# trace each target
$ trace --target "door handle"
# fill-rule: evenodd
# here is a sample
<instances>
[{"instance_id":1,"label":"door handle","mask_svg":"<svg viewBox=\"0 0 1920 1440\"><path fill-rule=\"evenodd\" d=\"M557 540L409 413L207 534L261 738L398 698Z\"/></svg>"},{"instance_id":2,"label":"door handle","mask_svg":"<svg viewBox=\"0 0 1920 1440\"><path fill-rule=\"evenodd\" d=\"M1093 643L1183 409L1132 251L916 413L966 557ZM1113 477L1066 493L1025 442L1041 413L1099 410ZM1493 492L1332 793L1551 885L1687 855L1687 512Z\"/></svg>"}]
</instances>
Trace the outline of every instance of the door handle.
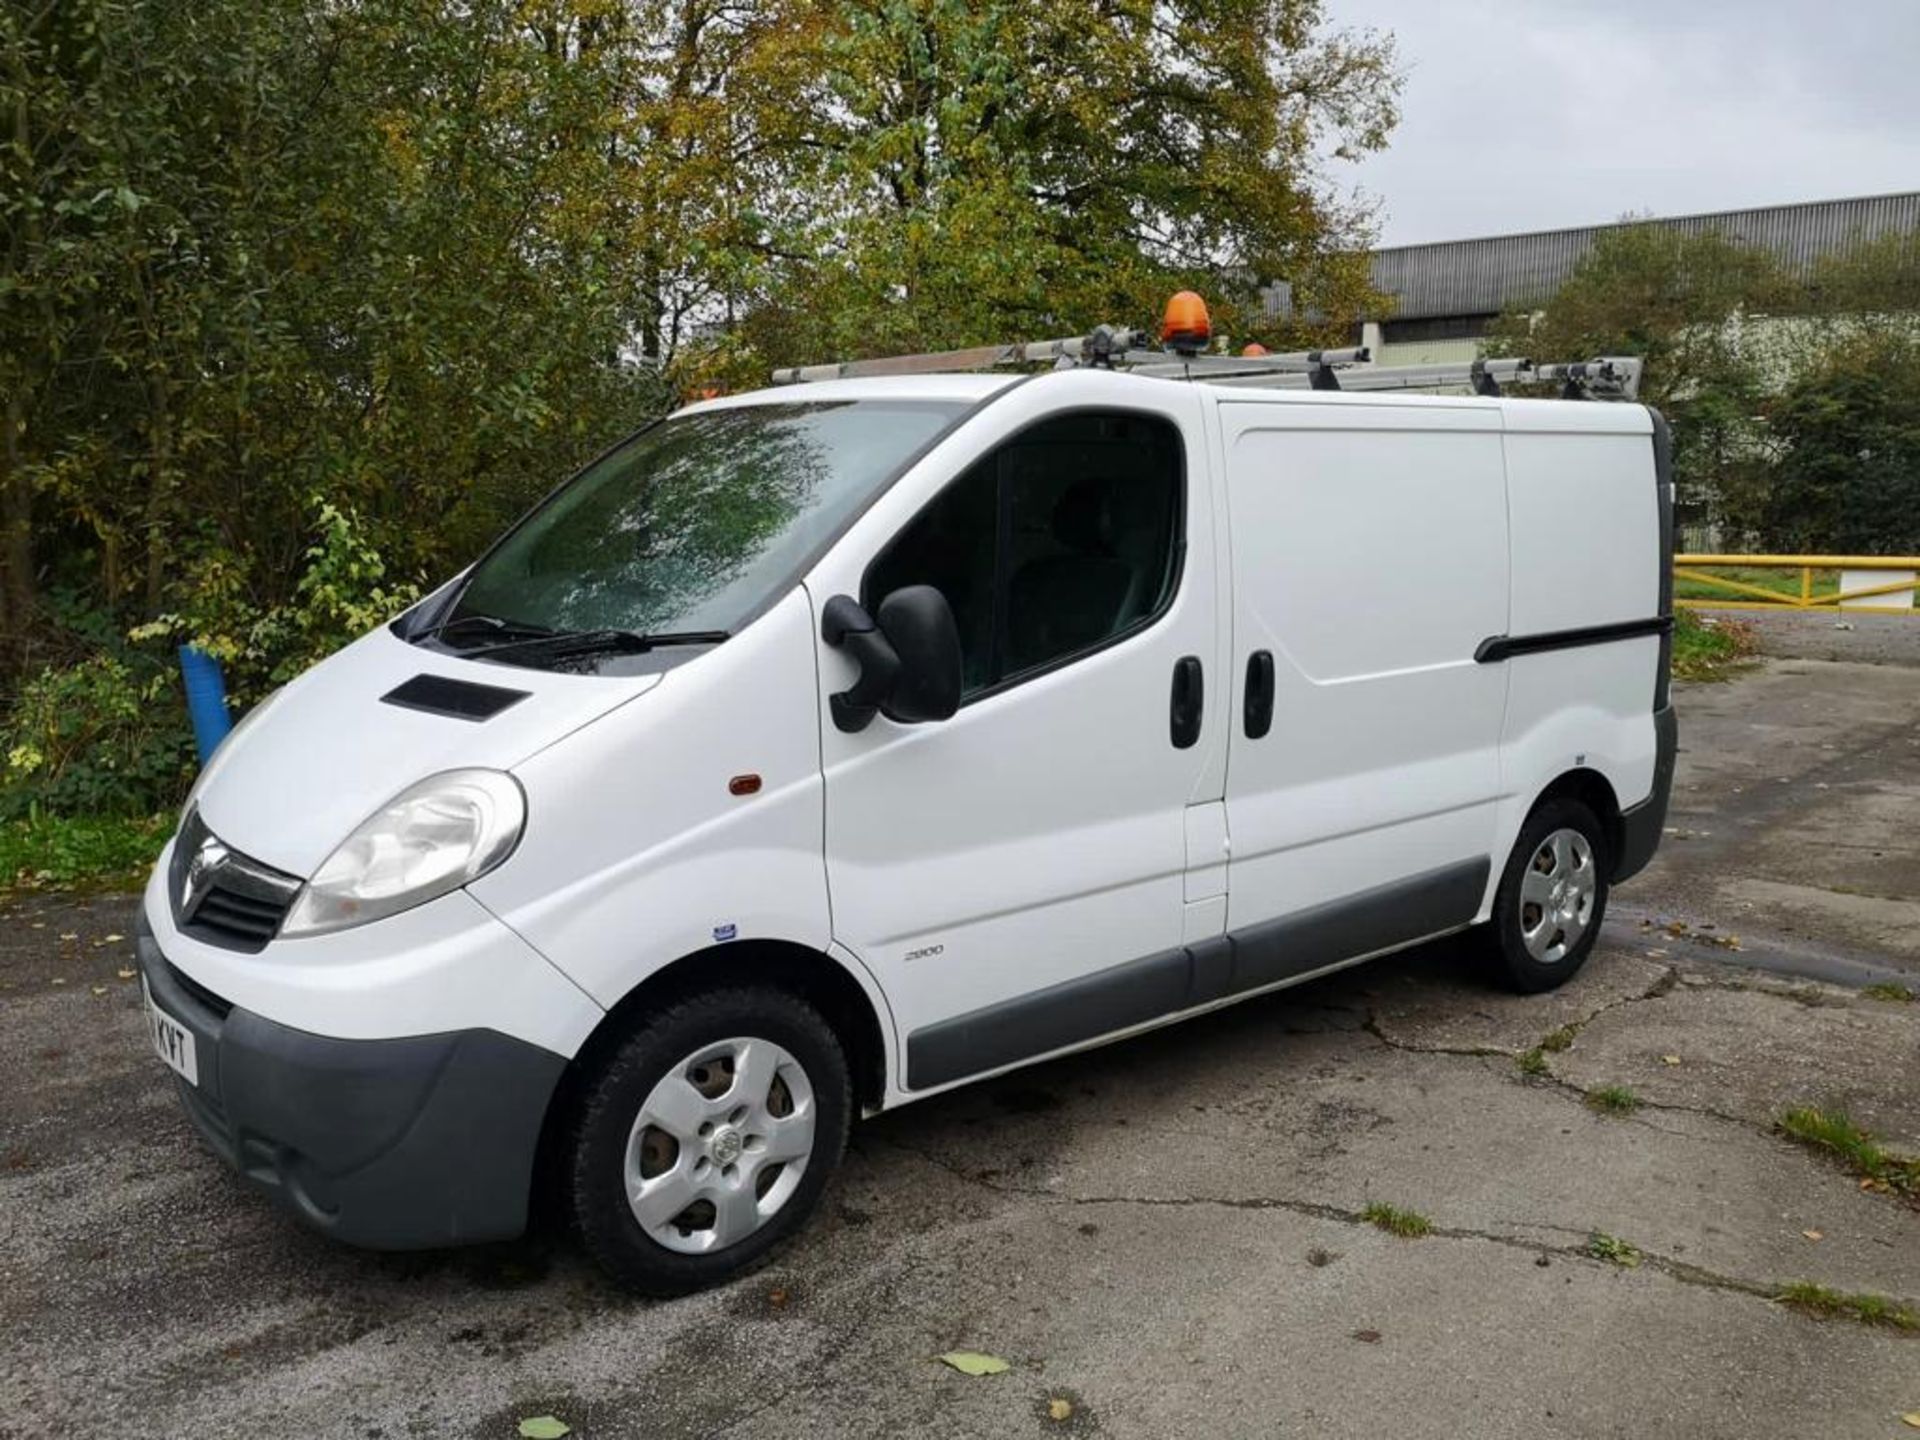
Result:
<instances>
[{"instance_id":1,"label":"door handle","mask_svg":"<svg viewBox=\"0 0 1920 1440\"><path fill-rule=\"evenodd\" d=\"M1200 659L1194 656L1185 656L1176 661L1173 673L1169 718L1171 743L1177 749L1189 748L1197 742L1201 732L1203 709L1203 674Z\"/></svg>"},{"instance_id":2,"label":"door handle","mask_svg":"<svg viewBox=\"0 0 1920 1440\"><path fill-rule=\"evenodd\" d=\"M1275 673L1272 652L1263 649L1253 652L1248 659L1245 685L1243 718L1245 735L1250 739L1259 739L1267 734L1271 726L1275 691Z\"/></svg>"}]
</instances>

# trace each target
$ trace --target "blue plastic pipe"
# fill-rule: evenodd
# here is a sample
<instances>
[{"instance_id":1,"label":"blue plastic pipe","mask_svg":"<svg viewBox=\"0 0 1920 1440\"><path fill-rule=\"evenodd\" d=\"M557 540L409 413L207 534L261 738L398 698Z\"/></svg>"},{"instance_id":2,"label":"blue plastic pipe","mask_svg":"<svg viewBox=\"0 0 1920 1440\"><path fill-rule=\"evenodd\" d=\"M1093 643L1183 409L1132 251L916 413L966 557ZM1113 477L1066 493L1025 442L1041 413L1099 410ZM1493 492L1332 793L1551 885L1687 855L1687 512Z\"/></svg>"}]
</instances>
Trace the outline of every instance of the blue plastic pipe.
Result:
<instances>
[{"instance_id":1,"label":"blue plastic pipe","mask_svg":"<svg viewBox=\"0 0 1920 1440\"><path fill-rule=\"evenodd\" d=\"M232 726L227 705L223 671L216 657L193 646L183 644L178 648L187 706L195 737L200 763L204 766Z\"/></svg>"}]
</instances>

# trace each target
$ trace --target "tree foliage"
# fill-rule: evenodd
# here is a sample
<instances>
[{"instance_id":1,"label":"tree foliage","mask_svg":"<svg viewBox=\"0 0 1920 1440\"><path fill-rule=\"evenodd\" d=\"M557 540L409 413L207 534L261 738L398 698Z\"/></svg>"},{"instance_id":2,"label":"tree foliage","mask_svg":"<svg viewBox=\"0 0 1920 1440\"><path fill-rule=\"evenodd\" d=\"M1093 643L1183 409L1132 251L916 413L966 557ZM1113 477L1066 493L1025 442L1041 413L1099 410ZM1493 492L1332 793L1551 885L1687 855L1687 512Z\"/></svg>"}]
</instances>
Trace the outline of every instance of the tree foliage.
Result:
<instances>
[{"instance_id":1,"label":"tree foliage","mask_svg":"<svg viewBox=\"0 0 1920 1440\"><path fill-rule=\"evenodd\" d=\"M1759 523L1771 543L1793 552L1836 554L1920 554L1920 337L1909 325L1860 331L1839 340L1797 374L1770 408L1771 480L1760 500Z\"/></svg>"}]
</instances>

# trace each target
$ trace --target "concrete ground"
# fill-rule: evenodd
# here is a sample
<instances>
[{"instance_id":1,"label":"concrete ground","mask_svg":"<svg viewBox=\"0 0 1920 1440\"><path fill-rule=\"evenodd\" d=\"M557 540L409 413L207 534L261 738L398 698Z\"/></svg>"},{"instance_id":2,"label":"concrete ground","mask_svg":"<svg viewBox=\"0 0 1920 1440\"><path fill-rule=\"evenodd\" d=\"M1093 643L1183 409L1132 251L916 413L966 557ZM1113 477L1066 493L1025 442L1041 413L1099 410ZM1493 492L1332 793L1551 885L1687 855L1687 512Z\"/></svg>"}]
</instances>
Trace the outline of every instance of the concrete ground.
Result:
<instances>
[{"instance_id":1,"label":"concrete ground","mask_svg":"<svg viewBox=\"0 0 1920 1440\"><path fill-rule=\"evenodd\" d=\"M1691 687L1681 694L1680 758L1665 840L1653 865L1617 898L1616 921L1652 918L1661 925L1672 923L1689 946L1741 944L1744 962L1855 982L1913 979L1920 970L1920 617L1748 614L1734 617L1754 624L1765 659L1735 683Z\"/></svg>"},{"instance_id":2,"label":"concrete ground","mask_svg":"<svg viewBox=\"0 0 1920 1440\"><path fill-rule=\"evenodd\" d=\"M552 1412L585 1437L967 1435L1426 1437L1897 1437L1920 1406L1920 1334L1806 1316L1770 1298L1798 1280L1920 1304L1920 1208L1781 1138L1772 1124L1791 1105L1844 1106L1890 1145L1920 1149L1920 1008L1786 973L1795 969L1856 980L1916 972L1913 797L1920 788L1920 669L1781 659L1729 684L1680 691L1684 747L1670 842L1653 869L1621 891L1606 942L1577 981L1551 996L1519 999L1486 986L1458 942L1436 946L1136 1040L941 1097L863 1125L817 1226L769 1270L729 1288L670 1303L635 1302L608 1289L563 1234L465 1253L379 1257L313 1237L241 1188L195 1142L146 1046L129 965L129 902L16 901L0 919L0 1435L513 1436L520 1418ZM1406 1240L1366 1222L1373 1202L1420 1212L1433 1233ZM957 1348L1004 1356L1006 1373L967 1379L931 1358ZM1573 1038L1530 1077L1515 1059L1564 1026ZM1643 1103L1628 1115L1597 1112L1588 1094L1626 1085ZM1635 1247L1632 1266L1588 1253L1596 1232Z\"/></svg>"}]
</instances>

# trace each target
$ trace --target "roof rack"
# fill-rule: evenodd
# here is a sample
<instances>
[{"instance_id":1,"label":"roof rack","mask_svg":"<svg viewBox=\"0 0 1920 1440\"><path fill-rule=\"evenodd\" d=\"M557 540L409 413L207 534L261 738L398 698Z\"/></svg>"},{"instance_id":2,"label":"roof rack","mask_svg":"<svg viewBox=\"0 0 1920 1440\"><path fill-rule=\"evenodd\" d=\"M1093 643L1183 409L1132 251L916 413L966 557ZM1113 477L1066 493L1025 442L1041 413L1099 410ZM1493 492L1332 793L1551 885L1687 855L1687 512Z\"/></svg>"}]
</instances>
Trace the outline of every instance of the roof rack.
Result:
<instances>
[{"instance_id":1,"label":"roof rack","mask_svg":"<svg viewBox=\"0 0 1920 1440\"><path fill-rule=\"evenodd\" d=\"M1143 376L1200 380L1232 386L1333 391L1423 390L1469 388L1478 395L1499 396L1511 385L1558 385L1562 398L1635 399L1644 363L1637 357L1604 357L1582 362L1544 364L1523 357L1402 366L1375 366L1367 346L1270 354L1256 346L1237 356L1203 351L1211 332L1200 297L1184 292L1173 300L1159 345L1146 331L1102 325L1087 335L872 359L774 369L772 383L782 385L838 379L979 371L1012 365L1122 369Z\"/></svg>"},{"instance_id":2,"label":"roof rack","mask_svg":"<svg viewBox=\"0 0 1920 1440\"><path fill-rule=\"evenodd\" d=\"M1636 399L1645 363L1638 357L1603 357L1588 361L1567 363L1539 363L1526 358L1486 359L1448 363L1389 366L1360 365L1336 370L1331 384L1313 384L1311 376L1236 374L1200 377L1229 386L1290 389L1321 388L1355 392L1470 388L1477 395L1500 396L1511 386L1556 385L1563 399Z\"/></svg>"}]
</instances>

